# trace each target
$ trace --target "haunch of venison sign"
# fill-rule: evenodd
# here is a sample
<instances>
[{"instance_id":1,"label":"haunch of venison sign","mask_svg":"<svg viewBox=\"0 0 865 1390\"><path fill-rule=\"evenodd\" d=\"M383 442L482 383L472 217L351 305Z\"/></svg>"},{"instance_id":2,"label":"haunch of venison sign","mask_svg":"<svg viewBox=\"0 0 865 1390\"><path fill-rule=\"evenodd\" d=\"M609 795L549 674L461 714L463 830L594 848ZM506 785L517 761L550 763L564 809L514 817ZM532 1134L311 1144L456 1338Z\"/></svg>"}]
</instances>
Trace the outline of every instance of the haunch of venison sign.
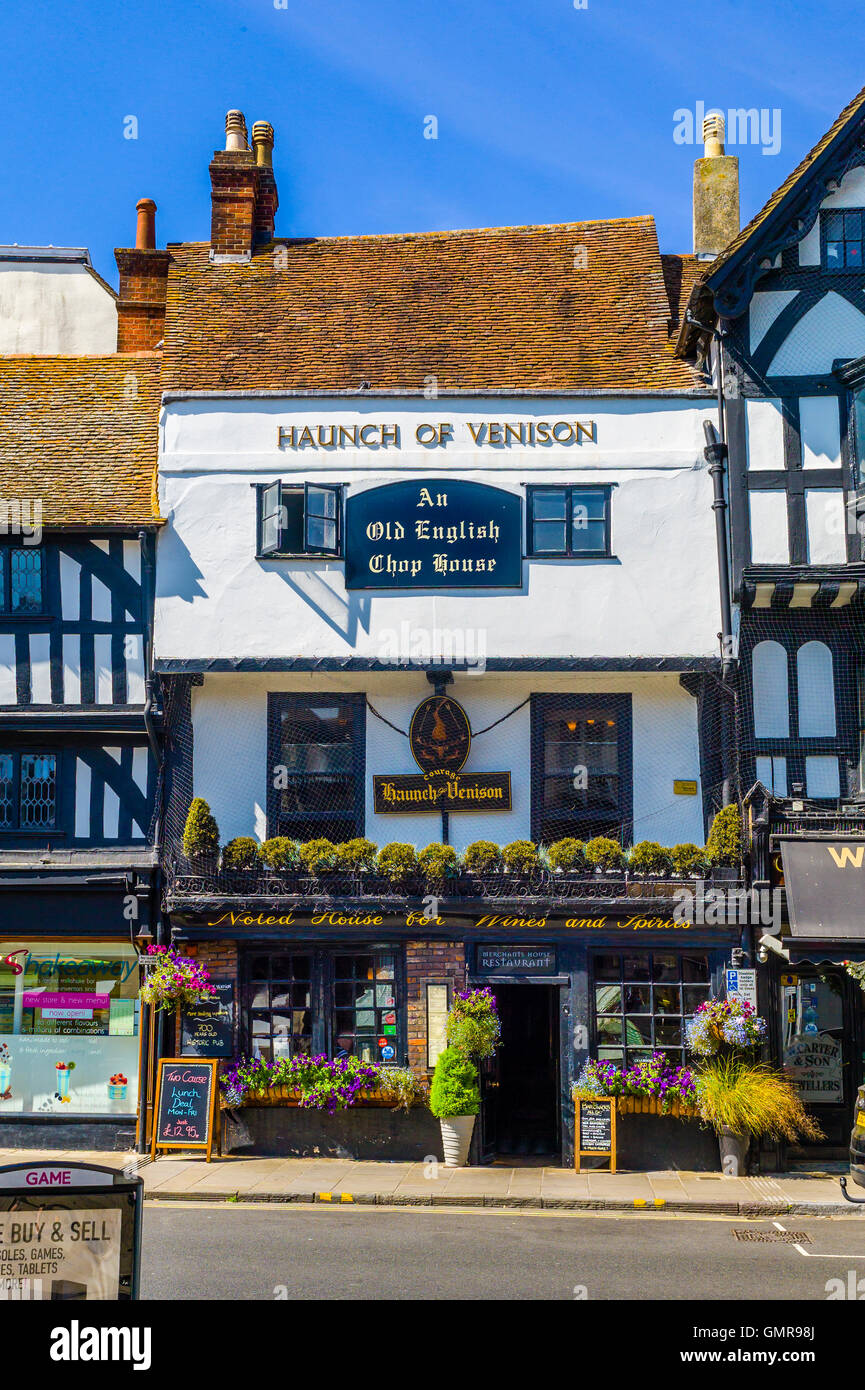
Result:
<instances>
[{"instance_id":1,"label":"haunch of venison sign","mask_svg":"<svg viewBox=\"0 0 865 1390\"><path fill-rule=\"evenodd\" d=\"M522 580L522 509L519 495L480 483L443 478L405 481L368 489L348 498L345 511L345 581L347 589L392 588L520 587Z\"/></svg>"}]
</instances>

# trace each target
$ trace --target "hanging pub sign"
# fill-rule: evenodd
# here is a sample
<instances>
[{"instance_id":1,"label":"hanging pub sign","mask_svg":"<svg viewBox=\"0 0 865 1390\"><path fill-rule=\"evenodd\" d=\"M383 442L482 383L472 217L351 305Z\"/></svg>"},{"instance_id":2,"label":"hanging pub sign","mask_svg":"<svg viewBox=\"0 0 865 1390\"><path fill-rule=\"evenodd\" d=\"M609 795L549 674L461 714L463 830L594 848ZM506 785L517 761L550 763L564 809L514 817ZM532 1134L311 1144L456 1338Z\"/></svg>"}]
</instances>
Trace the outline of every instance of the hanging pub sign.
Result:
<instances>
[{"instance_id":1,"label":"hanging pub sign","mask_svg":"<svg viewBox=\"0 0 865 1390\"><path fill-rule=\"evenodd\" d=\"M409 745L415 761L423 772L442 771L458 773L467 759L471 745L471 729L467 713L456 700L446 695L434 695L422 701L415 709L409 727Z\"/></svg>"},{"instance_id":2,"label":"hanging pub sign","mask_svg":"<svg viewBox=\"0 0 865 1390\"><path fill-rule=\"evenodd\" d=\"M489 485L448 478L427 478L372 487L349 497L345 508L345 584L347 589L396 588L519 588L522 583L522 503L518 495Z\"/></svg>"},{"instance_id":3,"label":"hanging pub sign","mask_svg":"<svg viewBox=\"0 0 865 1390\"><path fill-rule=\"evenodd\" d=\"M373 775L374 810L377 814L388 813L421 814L439 811L483 811L511 809L511 785L509 772L489 772L465 773L461 771L471 749L471 726L465 710L455 699L446 695L434 695L422 701L415 709L409 727L409 742L412 755L423 774Z\"/></svg>"}]
</instances>

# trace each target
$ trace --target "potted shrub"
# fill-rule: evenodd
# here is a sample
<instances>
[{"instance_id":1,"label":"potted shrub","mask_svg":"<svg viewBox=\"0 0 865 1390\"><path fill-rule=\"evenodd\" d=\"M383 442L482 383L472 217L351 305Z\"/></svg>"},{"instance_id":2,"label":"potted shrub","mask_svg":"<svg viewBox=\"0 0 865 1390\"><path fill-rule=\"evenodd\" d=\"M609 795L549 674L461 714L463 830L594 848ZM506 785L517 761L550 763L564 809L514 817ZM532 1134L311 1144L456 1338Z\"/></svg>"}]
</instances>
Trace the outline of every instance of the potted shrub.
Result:
<instances>
[{"instance_id":1,"label":"potted shrub","mask_svg":"<svg viewBox=\"0 0 865 1390\"><path fill-rule=\"evenodd\" d=\"M219 829L206 800L197 797L192 800L186 821L183 836L183 852L186 858L195 863L210 866L215 865L219 850Z\"/></svg>"},{"instance_id":2,"label":"potted shrub","mask_svg":"<svg viewBox=\"0 0 865 1390\"><path fill-rule=\"evenodd\" d=\"M645 840L637 843L630 850L627 857L629 871L642 875L660 876L671 873L672 863L670 851L656 842Z\"/></svg>"},{"instance_id":3,"label":"potted shrub","mask_svg":"<svg viewBox=\"0 0 865 1390\"><path fill-rule=\"evenodd\" d=\"M514 874L529 875L537 872L540 867L540 862L537 847L529 840L516 840L504 846L501 853L502 860L507 871Z\"/></svg>"},{"instance_id":4,"label":"potted shrub","mask_svg":"<svg viewBox=\"0 0 865 1390\"><path fill-rule=\"evenodd\" d=\"M578 839L571 837L566 837L551 844L546 852L546 856L550 867L556 874L577 873L585 869L586 860L584 843Z\"/></svg>"},{"instance_id":5,"label":"potted shrub","mask_svg":"<svg viewBox=\"0 0 865 1390\"><path fill-rule=\"evenodd\" d=\"M494 873L499 870L501 863L501 852L498 845L488 841L481 840L470 843L467 847L463 857L463 866L468 873L485 874Z\"/></svg>"},{"instance_id":6,"label":"potted shrub","mask_svg":"<svg viewBox=\"0 0 865 1390\"><path fill-rule=\"evenodd\" d=\"M258 841L251 837L241 836L231 840L224 846L222 856L222 866L224 871L247 871L256 869L260 865L261 857L261 849Z\"/></svg>"},{"instance_id":7,"label":"potted shrub","mask_svg":"<svg viewBox=\"0 0 865 1390\"><path fill-rule=\"evenodd\" d=\"M480 1107L480 1093L477 1069L468 1057L454 1047L447 1047L439 1056L433 1077L430 1095L430 1111L440 1120L445 1167L463 1167L467 1159L476 1117Z\"/></svg>"},{"instance_id":8,"label":"potted shrub","mask_svg":"<svg viewBox=\"0 0 865 1390\"><path fill-rule=\"evenodd\" d=\"M459 858L453 846L434 843L427 846L418 856L418 869L426 880L437 880L455 877L459 870Z\"/></svg>"},{"instance_id":9,"label":"potted shrub","mask_svg":"<svg viewBox=\"0 0 865 1390\"><path fill-rule=\"evenodd\" d=\"M415 847L405 843L393 842L384 846L378 853L376 866L379 873L386 877L393 883L401 882L417 871L417 853Z\"/></svg>"},{"instance_id":10,"label":"potted shrub","mask_svg":"<svg viewBox=\"0 0 865 1390\"><path fill-rule=\"evenodd\" d=\"M610 837L600 836L590 839L585 845L585 857L588 864L593 868L607 873L612 872L620 872L626 867L626 857L621 845Z\"/></svg>"},{"instance_id":11,"label":"potted shrub","mask_svg":"<svg viewBox=\"0 0 865 1390\"><path fill-rule=\"evenodd\" d=\"M705 877L709 868L706 850L692 843L686 842L674 846L670 852L673 870L679 877L696 879Z\"/></svg>"},{"instance_id":12,"label":"potted shrub","mask_svg":"<svg viewBox=\"0 0 865 1390\"><path fill-rule=\"evenodd\" d=\"M501 1028L495 998L489 986L457 993L446 1020L446 1036L449 1047L455 1048L468 1057L481 1060L493 1055L500 1042Z\"/></svg>"},{"instance_id":13,"label":"potted shrub","mask_svg":"<svg viewBox=\"0 0 865 1390\"><path fill-rule=\"evenodd\" d=\"M296 870L299 864L299 845L297 841L285 836L278 836L266 840L261 847L261 855L264 865L269 869L276 872Z\"/></svg>"},{"instance_id":14,"label":"potted shrub","mask_svg":"<svg viewBox=\"0 0 865 1390\"><path fill-rule=\"evenodd\" d=\"M813 1142L825 1137L816 1122L807 1114L790 1080L767 1065L734 1055L716 1057L699 1070L697 1081L698 1102L701 1116L718 1134L722 1171L730 1177L745 1173L751 1137L793 1141L801 1137Z\"/></svg>"},{"instance_id":15,"label":"potted shrub","mask_svg":"<svg viewBox=\"0 0 865 1390\"><path fill-rule=\"evenodd\" d=\"M742 856L742 832L741 815L737 804L732 803L719 810L712 823L706 845L706 853L714 878L729 879L738 877L741 868Z\"/></svg>"},{"instance_id":16,"label":"potted shrub","mask_svg":"<svg viewBox=\"0 0 865 1390\"><path fill-rule=\"evenodd\" d=\"M308 874L317 878L330 871L334 867L336 852L335 847L329 839L319 838L301 844L299 848L299 858L301 864Z\"/></svg>"},{"instance_id":17,"label":"potted shrub","mask_svg":"<svg viewBox=\"0 0 865 1390\"><path fill-rule=\"evenodd\" d=\"M335 867L342 871L358 873L369 872L374 869L377 855L377 846L370 840L360 837L337 845L335 851Z\"/></svg>"}]
</instances>

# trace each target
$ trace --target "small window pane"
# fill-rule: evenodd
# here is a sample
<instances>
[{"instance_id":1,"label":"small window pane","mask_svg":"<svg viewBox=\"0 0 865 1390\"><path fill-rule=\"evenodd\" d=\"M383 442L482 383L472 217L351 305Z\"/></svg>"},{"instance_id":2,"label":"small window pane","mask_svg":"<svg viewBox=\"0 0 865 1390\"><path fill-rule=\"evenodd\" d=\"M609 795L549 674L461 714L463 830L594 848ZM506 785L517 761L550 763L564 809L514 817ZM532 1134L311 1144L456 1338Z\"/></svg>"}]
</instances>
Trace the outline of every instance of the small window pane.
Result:
<instances>
[{"instance_id":1,"label":"small window pane","mask_svg":"<svg viewBox=\"0 0 865 1390\"><path fill-rule=\"evenodd\" d=\"M862 237L862 217L860 212L847 212L844 216L844 238L846 242L855 241L861 241Z\"/></svg>"},{"instance_id":2,"label":"small window pane","mask_svg":"<svg viewBox=\"0 0 865 1390\"><path fill-rule=\"evenodd\" d=\"M831 212L826 215L825 223L826 229L826 236L828 241L839 241L843 239L844 235L844 217L842 213L838 212Z\"/></svg>"},{"instance_id":3,"label":"small window pane","mask_svg":"<svg viewBox=\"0 0 865 1390\"><path fill-rule=\"evenodd\" d=\"M622 1021L621 1017L605 1016L597 1016L597 1031L599 1040L606 1042L622 1041Z\"/></svg>"},{"instance_id":4,"label":"small window pane","mask_svg":"<svg viewBox=\"0 0 865 1390\"><path fill-rule=\"evenodd\" d=\"M661 987L655 986L653 990L653 1005L655 1013L674 1014L681 1013L681 992L678 986L665 985Z\"/></svg>"},{"instance_id":5,"label":"small window pane","mask_svg":"<svg viewBox=\"0 0 865 1390\"><path fill-rule=\"evenodd\" d=\"M682 980L687 983L696 982L709 984L709 972L708 961L705 956L699 956L683 955L682 960Z\"/></svg>"},{"instance_id":6,"label":"small window pane","mask_svg":"<svg viewBox=\"0 0 865 1390\"><path fill-rule=\"evenodd\" d=\"M5 753L0 755L0 827L5 828L14 827L15 821L14 787L14 762L12 754Z\"/></svg>"},{"instance_id":7,"label":"small window pane","mask_svg":"<svg viewBox=\"0 0 865 1390\"><path fill-rule=\"evenodd\" d=\"M670 1046L680 1046L682 1042L682 1030L681 1021L677 1019L657 1018L655 1025L655 1041L659 1047Z\"/></svg>"},{"instance_id":8,"label":"small window pane","mask_svg":"<svg viewBox=\"0 0 865 1390\"><path fill-rule=\"evenodd\" d=\"M575 551L583 551L597 553L603 553L605 549L606 537L605 523L601 521L590 521L580 528L577 527L575 519L572 541L572 546Z\"/></svg>"},{"instance_id":9,"label":"small window pane","mask_svg":"<svg viewBox=\"0 0 865 1390\"><path fill-rule=\"evenodd\" d=\"M624 960L624 976L626 980L642 981L650 979L650 969L649 958L644 956L625 955Z\"/></svg>"},{"instance_id":10,"label":"small window pane","mask_svg":"<svg viewBox=\"0 0 865 1390\"><path fill-rule=\"evenodd\" d=\"M826 249L826 258L828 268L835 269L843 267L844 263L844 250L843 243L839 242L827 242Z\"/></svg>"},{"instance_id":11,"label":"small window pane","mask_svg":"<svg viewBox=\"0 0 865 1390\"><path fill-rule=\"evenodd\" d=\"M594 971L596 980L620 980L621 965L619 956L602 955L595 958Z\"/></svg>"},{"instance_id":12,"label":"small window pane","mask_svg":"<svg viewBox=\"0 0 865 1390\"><path fill-rule=\"evenodd\" d=\"M838 759L830 756L813 756L805 758L806 772L806 785L807 795L812 798L837 799L840 795L840 783Z\"/></svg>"},{"instance_id":13,"label":"small window pane","mask_svg":"<svg viewBox=\"0 0 865 1390\"><path fill-rule=\"evenodd\" d=\"M626 1013L651 1013L651 994L648 986L627 985L625 989L624 1006Z\"/></svg>"},{"instance_id":14,"label":"small window pane","mask_svg":"<svg viewBox=\"0 0 865 1390\"><path fill-rule=\"evenodd\" d=\"M536 522L534 526L534 538L533 547L535 551L566 553L567 547L566 522Z\"/></svg>"},{"instance_id":15,"label":"small window pane","mask_svg":"<svg viewBox=\"0 0 865 1390\"><path fill-rule=\"evenodd\" d=\"M678 980L679 976L679 965L678 958L675 953L654 953L653 958L653 980L658 981Z\"/></svg>"},{"instance_id":16,"label":"small window pane","mask_svg":"<svg viewBox=\"0 0 865 1390\"><path fill-rule=\"evenodd\" d=\"M861 269L862 263L862 241L846 242L846 267L854 269Z\"/></svg>"},{"instance_id":17,"label":"small window pane","mask_svg":"<svg viewBox=\"0 0 865 1390\"><path fill-rule=\"evenodd\" d=\"M55 789L56 761L54 755L36 754L21 754L20 820L21 828L36 829L53 828L55 820Z\"/></svg>"},{"instance_id":18,"label":"small window pane","mask_svg":"<svg viewBox=\"0 0 865 1390\"><path fill-rule=\"evenodd\" d=\"M616 985L607 984L596 986L596 1011L605 1013L620 1012L622 1005L621 988Z\"/></svg>"},{"instance_id":19,"label":"small window pane","mask_svg":"<svg viewBox=\"0 0 865 1390\"><path fill-rule=\"evenodd\" d=\"M567 512L567 498L566 493L563 489L554 491L542 491L533 493L533 516L535 520L565 520Z\"/></svg>"}]
</instances>

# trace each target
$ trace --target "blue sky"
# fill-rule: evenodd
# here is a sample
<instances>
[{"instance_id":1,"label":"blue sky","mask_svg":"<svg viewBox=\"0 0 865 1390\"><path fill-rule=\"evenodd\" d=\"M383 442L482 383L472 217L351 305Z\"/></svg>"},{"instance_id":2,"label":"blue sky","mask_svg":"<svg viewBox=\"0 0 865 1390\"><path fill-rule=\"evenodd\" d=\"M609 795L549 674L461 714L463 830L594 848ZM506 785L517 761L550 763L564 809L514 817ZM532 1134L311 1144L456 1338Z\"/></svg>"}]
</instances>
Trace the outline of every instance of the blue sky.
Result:
<instances>
[{"instance_id":1,"label":"blue sky","mask_svg":"<svg viewBox=\"0 0 865 1390\"><path fill-rule=\"evenodd\" d=\"M96 269L116 284L113 248L134 240L135 201L145 195L158 202L158 242L207 239L209 232L209 159L223 143L225 111L233 106L276 127L275 167L280 193L278 235L348 234L548 222L654 213L663 251L689 251L692 147L673 142L674 112L702 100L707 107L781 110L781 151L767 156L754 144L727 150L740 155L743 221L753 214L865 81L857 42L838 42L849 29L850 5L839 0L714 0L710 8L658 0L565 0L435 0L161 0L81 0L47 6L4 0L0 118L5 137L0 242L89 245ZM438 120L438 139L424 139L424 120L432 114ZM127 116L137 117L138 139L123 138Z\"/></svg>"}]
</instances>

